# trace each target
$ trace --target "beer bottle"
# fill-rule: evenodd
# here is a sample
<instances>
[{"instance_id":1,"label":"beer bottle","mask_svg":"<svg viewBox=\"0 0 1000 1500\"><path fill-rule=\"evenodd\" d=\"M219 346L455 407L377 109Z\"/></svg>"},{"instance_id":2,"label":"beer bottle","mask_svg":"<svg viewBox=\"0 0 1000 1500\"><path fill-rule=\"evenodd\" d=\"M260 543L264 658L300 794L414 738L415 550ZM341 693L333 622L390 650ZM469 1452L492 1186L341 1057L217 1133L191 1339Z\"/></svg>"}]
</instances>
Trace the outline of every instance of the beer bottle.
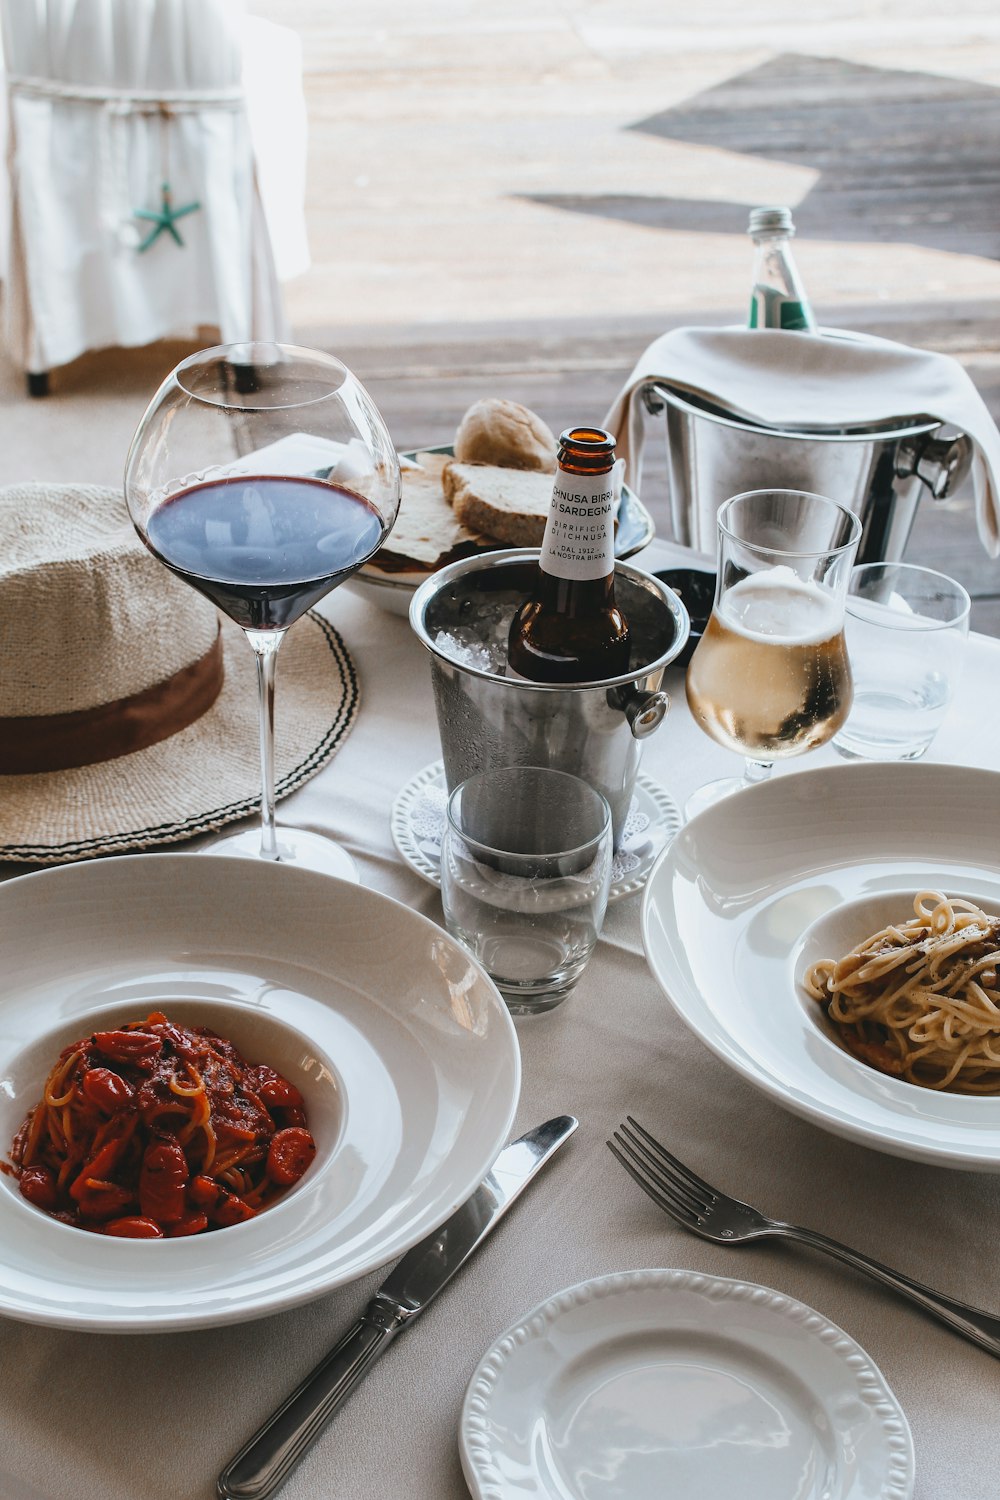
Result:
<instances>
[{"instance_id":1,"label":"beer bottle","mask_svg":"<svg viewBox=\"0 0 1000 1500\"><path fill-rule=\"evenodd\" d=\"M816 332L816 323L793 258L790 241L795 232L791 212L787 207L762 207L751 210L748 231L755 245L752 293L749 320L749 328L794 330Z\"/></svg>"},{"instance_id":2,"label":"beer bottle","mask_svg":"<svg viewBox=\"0 0 1000 1500\"><path fill-rule=\"evenodd\" d=\"M556 476L533 591L519 608L511 624L508 643L508 675L545 683L571 683L601 680L622 675L629 670L629 625L614 599L614 533L616 492L615 437L600 428L577 427L564 430L559 441Z\"/></svg>"}]
</instances>

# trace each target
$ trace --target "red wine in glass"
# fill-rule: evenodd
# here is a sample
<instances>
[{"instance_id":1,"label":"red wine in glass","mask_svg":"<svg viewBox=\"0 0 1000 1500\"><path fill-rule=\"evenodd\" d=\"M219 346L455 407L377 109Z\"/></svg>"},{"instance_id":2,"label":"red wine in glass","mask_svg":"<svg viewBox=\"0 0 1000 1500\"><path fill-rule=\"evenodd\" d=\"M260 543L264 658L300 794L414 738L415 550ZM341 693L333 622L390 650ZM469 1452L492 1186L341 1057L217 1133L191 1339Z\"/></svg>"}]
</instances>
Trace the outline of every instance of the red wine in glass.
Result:
<instances>
[{"instance_id":1,"label":"red wine in glass","mask_svg":"<svg viewBox=\"0 0 1000 1500\"><path fill-rule=\"evenodd\" d=\"M139 536L161 563L206 597L242 629L256 662L261 787L259 843L248 831L224 836L208 846L212 853L250 854L356 880L359 874L348 852L324 835L299 827L278 827L275 819L276 775L274 730L276 657L289 629L315 604L369 560L391 530L400 505L401 478L393 439L370 395L342 361L325 352L260 340L206 348L184 358L159 386L138 423L125 464L125 501ZM314 648L323 650L317 636L332 640L325 629L311 632ZM303 767L290 765L285 751L286 775ZM302 620L303 645L309 638L308 624Z\"/></svg>"},{"instance_id":2,"label":"red wine in glass","mask_svg":"<svg viewBox=\"0 0 1000 1500\"><path fill-rule=\"evenodd\" d=\"M360 566L377 550L388 530L381 516L365 498L344 487L317 478L237 475L193 485L166 498L149 514L144 540L155 556L186 582L200 591L245 630L284 630Z\"/></svg>"}]
</instances>

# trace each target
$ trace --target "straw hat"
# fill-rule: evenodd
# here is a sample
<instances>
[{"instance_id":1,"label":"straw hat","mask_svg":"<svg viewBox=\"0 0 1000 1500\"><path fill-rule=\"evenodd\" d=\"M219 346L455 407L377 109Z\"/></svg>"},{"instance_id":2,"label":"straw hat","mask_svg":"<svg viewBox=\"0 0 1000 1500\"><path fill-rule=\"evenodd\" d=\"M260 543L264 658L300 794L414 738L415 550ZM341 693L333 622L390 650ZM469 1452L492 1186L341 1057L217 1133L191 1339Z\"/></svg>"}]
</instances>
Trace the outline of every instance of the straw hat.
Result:
<instances>
[{"instance_id":1,"label":"straw hat","mask_svg":"<svg viewBox=\"0 0 1000 1500\"><path fill-rule=\"evenodd\" d=\"M256 671L253 654L238 627L220 619L211 603L172 575L138 541L119 491L80 485L24 484L0 489L0 858L46 864L175 842L256 812L260 795ZM290 629L279 656L276 697L276 784L279 797L299 787L331 758L353 723L359 703L358 677L341 638L326 621L311 613Z\"/></svg>"}]
</instances>

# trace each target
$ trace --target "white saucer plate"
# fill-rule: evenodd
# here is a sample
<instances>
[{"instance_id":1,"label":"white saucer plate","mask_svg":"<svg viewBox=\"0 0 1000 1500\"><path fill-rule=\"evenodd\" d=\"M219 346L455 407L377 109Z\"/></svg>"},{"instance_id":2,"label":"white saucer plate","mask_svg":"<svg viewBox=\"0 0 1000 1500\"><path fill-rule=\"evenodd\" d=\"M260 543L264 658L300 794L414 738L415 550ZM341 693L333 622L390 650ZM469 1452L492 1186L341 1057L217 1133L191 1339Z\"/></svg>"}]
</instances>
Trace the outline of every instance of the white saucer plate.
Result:
<instances>
[{"instance_id":1,"label":"white saucer plate","mask_svg":"<svg viewBox=\"0 0 1000 1500\"><path fill-rule=\"evenodd\" d=\"M682 1019L721 1059L780 1104L836 1134L901 1157L970 1169L1000 1171L1000 1097L966 1096L930 1090L881 1073L848 1054L801 982L808 967L821 957L837 958L889 922L909 918L915 893L928 888L969 899L1000 914L1000 775L982 769L928 764L860 764L803 771L736 794L691 820L666 850L647 881L642 910L643 939L649 967Z\"/></svg>"},{"instance_id":2,"label":"white saucer plate","mask_svg":"<svg viewBox=\"0 0 1000 1500\"><path fill-rule=\"evenodd\" d=\"M609 1275L569 1288L542 1304L499 1338L480 1363L467 1389L460 1423L460 1452L466 1480L477 1500L714 1500L909 1500L915 1465L907 1420L877 1367L853 1339L812 1309L771 1289L683 1270L655 1269Z\"/></svg>"},{"instance_id":3,"label":"white saucer plate","mask_svg":"<svg viewBox=\"0 0 1000 1500\"><path fill-rule=\"evenodd\" d=\"M160 1010L186 1025L204 1024L230 1039L251 1062L270 1063L300 1087L318 1155L305 1175L283 1198L248 1222L186 1238L144 1241L111 1238L59 1223L24 1200L12 1175L0 1175L0 1313L38 1324L118 1332L163 1331L238 1322L301 1304L389 1262L434 1229L478 1186L508 1135L519 1093L520 1063L516 1032L499 993L467 953L439 927L394 900L352 883L260 860L163 853L74 864L0 884L0 942L5 984L0 1001L0 1153L4 1155L62 1047L91 1032Z\"/></svg>"},{"instance_id":4,"label":"white saucer plate","mask_svg":"<svg viewBox=\"0 0 1000 1500\"><path fill-rule=\"evenodd\" d=\"M681 814L672 797L656 783L641 774L636 779L634 795L623 832L622 842L614 857L609 902L615 902L641 890L656 860L681 826ZM390 824L393 841L401 857L420 876L440 889L440 852L446 817L447 792L443 762L439 760L425 767L398 794L393 805Z\"/></svg>"}]
</instances>

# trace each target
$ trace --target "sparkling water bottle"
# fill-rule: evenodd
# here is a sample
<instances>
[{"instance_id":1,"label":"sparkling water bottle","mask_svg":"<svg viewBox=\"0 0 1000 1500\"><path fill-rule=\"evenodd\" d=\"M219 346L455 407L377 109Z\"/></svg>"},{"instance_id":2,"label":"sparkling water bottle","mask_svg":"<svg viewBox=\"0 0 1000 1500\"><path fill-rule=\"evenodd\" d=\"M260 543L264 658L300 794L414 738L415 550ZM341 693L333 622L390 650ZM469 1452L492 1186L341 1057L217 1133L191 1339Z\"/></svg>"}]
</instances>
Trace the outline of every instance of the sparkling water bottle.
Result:
<instances>
[{"instance_id":1,"label":"sparkling water bottle","mask_svg":"<svg viewBox=\"0 0 1000 1500\"><path fill-rule=\"evenodd\" d=\"M755 251L749 328L776 329L816 332L816 323L793 258L790 241L795 232L791 212L787 207L761 207L751 210L748 231L754 241Z\"/></svg>"}]
</instances>

